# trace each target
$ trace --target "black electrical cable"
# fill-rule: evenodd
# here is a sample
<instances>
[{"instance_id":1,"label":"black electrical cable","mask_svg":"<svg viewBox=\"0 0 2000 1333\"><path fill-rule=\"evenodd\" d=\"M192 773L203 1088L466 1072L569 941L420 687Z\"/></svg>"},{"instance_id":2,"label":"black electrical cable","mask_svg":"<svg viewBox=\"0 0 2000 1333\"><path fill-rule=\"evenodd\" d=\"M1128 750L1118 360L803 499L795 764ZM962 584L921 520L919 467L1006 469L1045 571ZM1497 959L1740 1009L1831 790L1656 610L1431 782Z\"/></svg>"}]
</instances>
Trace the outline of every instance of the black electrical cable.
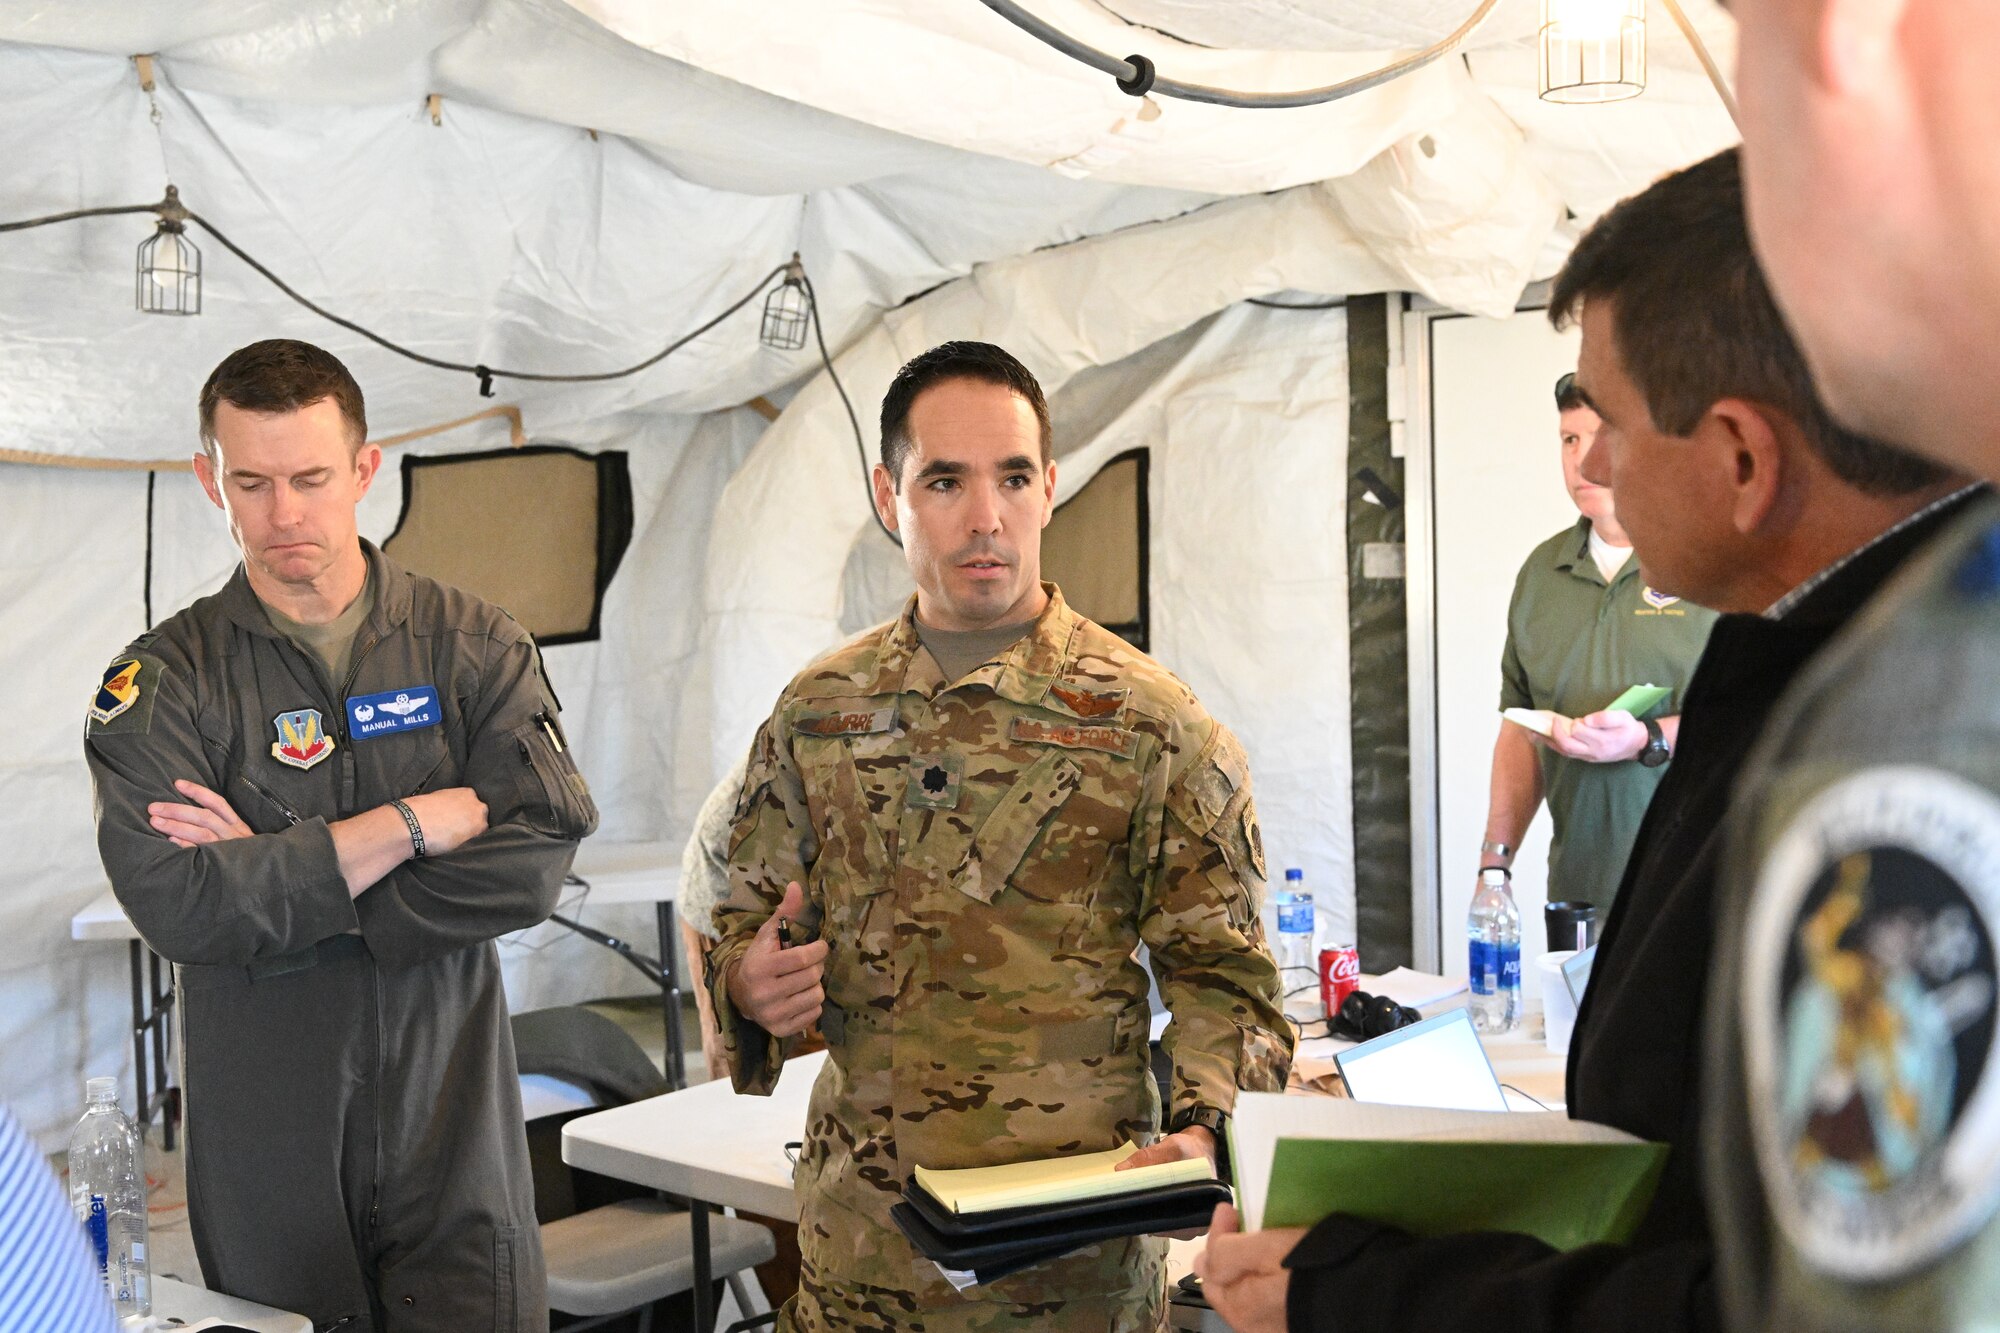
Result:
<instances>
[{"instance_id":1,"label":"black electrical cable","mask_svg":"<svg viewBox=\"0 0 2000 1333\"><path fill-rule=\"evenodd\" d=\"M823 365L843 404L854 436L861 468L869 513L885 536L900 549L902 545L899 536L888 528L875 505L872 478L872 465L867 455L865 441L853 406L830 357L821 327L816 296L810 280L801 270L799 279L806 294L813 331Z\"/></svg>"},{"instance_id":2,"label":"black electrical cable","mask_svg":"<svg viewBox=\"0 0 2000 1333\"><path fill-rule=\"evenodd\" d=\"M1473 14L1452 33L1432 45L1365 74L1319 88L1271 93L1239 91L1160 77L1150 61L1140 57L1117 58L1084 43L1034 15L1013 0L980 0L988 9L1065 56L1112 76L1122 90L1137 97L1152 92L1178 99L1248 109L1280 109L1317 105L1378 87L1449 54L1467 41L1493 10L1498 0L1480 0Z\"/></svg>"},{"instance_id":3,"label":"black electrical cable","mask_svg":"<svg viewBox=\"0 0 2000 1333\"><path fill-rule=\"evenodd\" d=\"M1337 299L1324 302L1308 303L1288 303L1259 298L1245 298L1246 303L1261 307L1280 310L1305 311L1321 311L1345 307L1346 299Z\"/></svg>"},{"instance_id":4,"label":"black electrical cable","mask_svg":"<svg viewBox=\"0 0 2000 1333\"><path fill-rule=\"evenodd\" d=\"M0 233L19 231L56 223L95 217L149 213L158 214L159 205L134 205L128 206L104 207L78 210L9 223L0 223Z\"/></svg>"},{"instance_id":5,"label":"black electrical cable","mask_svg":"<svg viewBox=\"0 0 2000 1333\"><path fill-rule=\"evenodd\" d=\"M900 548L900 538L886 526L874 504L870 463L863 434L851 401L837 373L825 341L813 286L796 258L771 270L754 288L712 318L640 362L616 371L568 374L532 372L456 362L414 351L322 306L296 290L198 213L187 211L186 220L200 226L222 246L292 300L323 319L352 332L397 355L434 368L478 376L482 397L494 397L492 382L499 377L539 383L597 383L624 378L644 371L694 340L713 330L769 289L773 281L796 271L807 298L810 318L821 360L846 410L860 462L869 513L888 539ZM163 205L133 205L78 210L0 225L0 232L12 232L81 218L148 213L162 215ZM151 627L151 595L152 481L149 474L146 610ZM177 199L170 187L168 201L180 216Z\"/></svg>"},{"instance_id":6,"label":"black electrical cable","mask_svg":"<svg viewBox=\"0 0 2000 1333\"><path fill-rule=\"evenodd\" d=\"M238 246L199 213L189 213L189 221L196 223L239 259L296 302L324 318L406 358L436 368L472 374L480 378L482 397L493 397L492 381L501 378L550 383L586 383L610 381L632 375L651 367L695 339L706 334L764 293L774 280L784 275L789 267L783 263L772 270L752 290L705 323L640 362L616 371L567 374L541 373L468 364L445 360L408 349L347 318L341 317L306 298Z\"/></svg>"}]
</instances>

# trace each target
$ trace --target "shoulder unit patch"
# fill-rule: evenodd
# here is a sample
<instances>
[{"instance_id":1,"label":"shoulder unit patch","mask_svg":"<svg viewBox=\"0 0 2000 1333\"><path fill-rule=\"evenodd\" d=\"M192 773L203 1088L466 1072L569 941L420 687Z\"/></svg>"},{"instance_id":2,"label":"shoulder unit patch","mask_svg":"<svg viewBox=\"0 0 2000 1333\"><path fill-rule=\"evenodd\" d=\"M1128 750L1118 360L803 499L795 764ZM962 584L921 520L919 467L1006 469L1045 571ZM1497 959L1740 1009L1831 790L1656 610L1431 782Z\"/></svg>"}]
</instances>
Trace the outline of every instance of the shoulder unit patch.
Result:
<instances>
[{"instance_id":1,"label":"shoulder unit patch","mask_svg":"<svg viewBox=\"0 0 2000 1333\"><path fill-rule=\"evenodd\" d=\"M1832 785L1805 805L1762 863L1748 925L1742 998L1746 1068L1757 1158L1779 1227L1809 1265L1843 1280L1890 1281L1937 1262L1977 1233L2000 1208L2000 1065L1996 1059L1996 927L2000 927L2000 799L1953 774L1910 765L1866 769Z\"/></svg>"},{"instance_id":2,"label":"shoulder unit patch","mask_svg":"<svg viewBox=\"0 0 2000 1333\"><path fill-rule=\"evenodd\" d=\"M129 652L116 659L106 668L87 710L90 735L149 732L154 701L163 673L160 660L146 653Z\"/></svg>"}]
</instances>

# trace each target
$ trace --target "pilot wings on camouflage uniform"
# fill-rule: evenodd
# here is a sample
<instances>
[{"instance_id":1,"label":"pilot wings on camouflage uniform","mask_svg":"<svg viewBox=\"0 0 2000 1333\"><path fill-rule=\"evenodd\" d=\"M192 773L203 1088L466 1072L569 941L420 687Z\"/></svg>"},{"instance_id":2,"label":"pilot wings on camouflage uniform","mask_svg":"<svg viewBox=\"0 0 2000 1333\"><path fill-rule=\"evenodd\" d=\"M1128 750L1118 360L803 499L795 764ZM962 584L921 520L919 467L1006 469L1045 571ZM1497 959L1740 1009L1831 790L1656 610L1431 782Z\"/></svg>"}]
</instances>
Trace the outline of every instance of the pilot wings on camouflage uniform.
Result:
<instances>
[{"instance_id":1,"label":"pilot wings on camouflage uniform","mask_svg":"<svg viewBox=\"0 0 2000 1333\"><path fill-rule=\"evenodd\" d=\"M1236 1089L1282 1089L1293 1047L1257 912L1265 870L1244 751L1172 674L1068 607L1051 584L1049 605L1028 635L999 657L952 684L919 645L913 610L822 658L795 679L756 738L732 836L731 897L718 908L714 979L741 956L794 879L803 884L829 944L822 1025L832 1053L813 1093L798 1180L804 1277L796 1328L1154 1328L1162 1318L1162 1240L1114 1241L957 1295L895 1229L887 1215L913 1165L952 1169L1100 1150L1157 1132L1161 1108L1148 1060L1148 981L1131 954L1144 941L1174 1020L1163 1041L1174 1065L1172 1107L1232 1108ZM716 1009L737 1090L768 1094L780 1071L783 1044L734 1011L724 985L714 983Z\"/></svg>"}]
</instances>

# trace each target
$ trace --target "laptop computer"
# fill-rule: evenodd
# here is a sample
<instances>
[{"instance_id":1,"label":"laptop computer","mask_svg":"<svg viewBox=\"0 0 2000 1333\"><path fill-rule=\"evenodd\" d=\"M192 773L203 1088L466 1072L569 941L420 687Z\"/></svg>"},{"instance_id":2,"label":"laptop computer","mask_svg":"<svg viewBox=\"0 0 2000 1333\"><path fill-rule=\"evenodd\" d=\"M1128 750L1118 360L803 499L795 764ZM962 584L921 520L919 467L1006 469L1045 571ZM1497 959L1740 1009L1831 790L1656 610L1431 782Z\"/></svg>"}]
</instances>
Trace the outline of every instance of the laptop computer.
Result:
<instances>
[{"instance_id":1,"label":"laptop computer","mask_svg":"<svg viewBox=\"0 0 2000 1333\"><path fill-rule=\"evenodd\" d=\"M1350 1097L1358 1101L1446 1109L1505 1111L1510 1108L1467 1010L1460 1007L1338 1053L1333 1058Z\"/></svg>"}]
</instances>

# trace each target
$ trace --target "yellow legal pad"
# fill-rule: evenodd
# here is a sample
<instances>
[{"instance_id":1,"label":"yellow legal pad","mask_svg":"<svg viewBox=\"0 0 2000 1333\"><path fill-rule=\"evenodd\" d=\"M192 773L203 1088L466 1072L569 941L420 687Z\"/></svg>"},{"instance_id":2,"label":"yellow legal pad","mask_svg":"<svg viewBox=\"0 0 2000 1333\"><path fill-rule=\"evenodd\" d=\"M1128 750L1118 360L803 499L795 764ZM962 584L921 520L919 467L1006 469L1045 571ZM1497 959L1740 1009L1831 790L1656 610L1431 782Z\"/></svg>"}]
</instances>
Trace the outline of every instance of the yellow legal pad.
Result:
<instances>
[{"instance_id":1,"label":"yellow legal pad","mask_svg":"<svg viewBox=\"0 0 2000 1333\"><path fill-rule=\"evenodd\" d=\"M914 1174L919 1185L938 1203L954 1213L963 1214L1116 1196L1150 1188L1214 1178L1213 1164L1203 1157L1154 1164L1120 1172L1114 1168L1139 1148L1129 1143L1104 1152L986 1167L940 1170L916 1166Z\"/></svg>"}]
</instances>

